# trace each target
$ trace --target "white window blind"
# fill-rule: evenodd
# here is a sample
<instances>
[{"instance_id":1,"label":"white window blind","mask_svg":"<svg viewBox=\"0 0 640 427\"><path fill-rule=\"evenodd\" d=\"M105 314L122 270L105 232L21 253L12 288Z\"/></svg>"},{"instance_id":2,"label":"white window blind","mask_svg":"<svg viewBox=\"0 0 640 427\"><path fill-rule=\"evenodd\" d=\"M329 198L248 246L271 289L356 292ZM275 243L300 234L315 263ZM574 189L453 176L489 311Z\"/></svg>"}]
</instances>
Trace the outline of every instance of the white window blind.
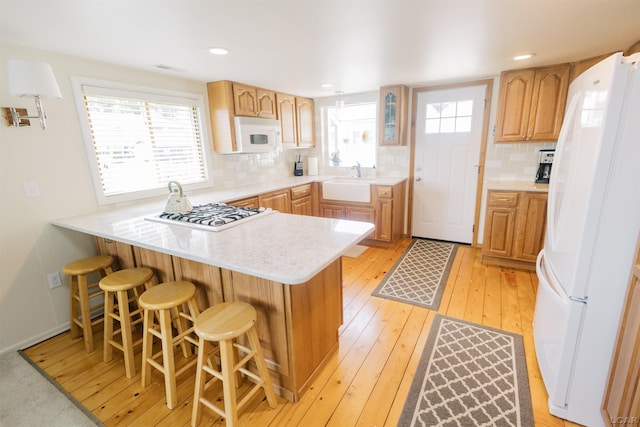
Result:
<instances>
[{"instance_id":1,"label":"white window blind","mask_svg":"<svg viewBox=\"0 0 640 427\"><path fill-rule=\"evenodd\" d=\"M105 203L110 199L119 201L166 192L168 181L175 180L185 186L198 183L207 183L208 177L200 119L200 107L197 100L154 93L140 92L80 84L83 108L86 114L86 134L88 153L94 170L98 199Z\"/></svg>"}]
</instances>

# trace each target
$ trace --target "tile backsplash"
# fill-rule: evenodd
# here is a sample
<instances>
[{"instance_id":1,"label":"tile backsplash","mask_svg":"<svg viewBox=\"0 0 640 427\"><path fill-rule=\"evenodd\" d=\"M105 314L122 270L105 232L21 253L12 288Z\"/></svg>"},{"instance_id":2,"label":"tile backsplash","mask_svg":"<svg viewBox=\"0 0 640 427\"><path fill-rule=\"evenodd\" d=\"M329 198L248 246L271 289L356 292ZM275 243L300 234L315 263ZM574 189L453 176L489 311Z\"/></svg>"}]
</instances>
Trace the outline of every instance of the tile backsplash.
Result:
<instances>
[{"instance_id":1,"label":"tile backsplash","mask_svg":"<svg viewBox=\"0 0 640 427\"><path fill-rule=\"evenodd\" d=\"M545 142L541 143L487 143L485 162L485 174L484 178L490 180L534 180L538 165L538 154L540 149L555 149L556 143L550 142Z\"/></svg>"}]
</instances>

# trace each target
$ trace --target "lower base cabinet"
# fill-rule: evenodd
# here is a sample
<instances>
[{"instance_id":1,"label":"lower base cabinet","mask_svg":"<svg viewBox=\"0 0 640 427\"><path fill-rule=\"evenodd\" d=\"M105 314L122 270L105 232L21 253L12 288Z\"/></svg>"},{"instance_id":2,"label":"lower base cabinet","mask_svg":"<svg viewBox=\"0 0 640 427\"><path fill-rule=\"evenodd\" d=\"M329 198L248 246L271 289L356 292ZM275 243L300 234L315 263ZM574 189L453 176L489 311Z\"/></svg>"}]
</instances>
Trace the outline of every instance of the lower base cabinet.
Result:
<instances>
[{"instance_id":1,"label":"lower base cabinet","mask_svg":"<svg viewBox=\"0 0 640 427\"><path fill-rule=\"evenodd\" d=\"M547 193L541 192L494 191L489 190L487 196L487 205L485 217L485 224L482 248L482 263L534 270L536 258L543 246L546 227Z\"/></svg>"}]
</instances>

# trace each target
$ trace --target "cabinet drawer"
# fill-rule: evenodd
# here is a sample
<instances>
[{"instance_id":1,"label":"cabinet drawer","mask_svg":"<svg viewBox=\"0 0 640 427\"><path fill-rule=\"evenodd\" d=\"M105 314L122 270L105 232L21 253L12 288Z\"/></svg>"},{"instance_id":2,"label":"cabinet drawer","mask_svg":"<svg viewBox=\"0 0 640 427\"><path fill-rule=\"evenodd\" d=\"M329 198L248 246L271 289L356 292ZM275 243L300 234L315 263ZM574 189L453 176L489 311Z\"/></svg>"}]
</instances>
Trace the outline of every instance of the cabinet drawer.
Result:
<instances>
[{"instance_id":1,"label":"cabinet drawer","mask_svg":"<svg viewBox=\"0 0 640 427\"><path fill-rule=\"evenodd\" d=\"M301 198L307 196L311 195L312 191L312 187L310 183L291 188L291 196L293 200Z\"/></svg>"},{"instance_id":2,"label":"cabinet drawer","mask_svg":"<svg viewBox=\"0 0 640 427\"><path fill-rule=\"evenodd\" d=\"M487 206L503 206L514 207L518 205L519 192L494 192L490 191L488 194Z\"/></svg>"},{"instance_id":3,"label":"cabinet drawer","mask_svg":"<svg viewBox=\"0 0 640 427\"><path fill-rule=\"evenodd\" d=\"M393 194L393 187L391 186L377 186L377 197L380 198L392 198Z\"/></svg>"}]
</instances>

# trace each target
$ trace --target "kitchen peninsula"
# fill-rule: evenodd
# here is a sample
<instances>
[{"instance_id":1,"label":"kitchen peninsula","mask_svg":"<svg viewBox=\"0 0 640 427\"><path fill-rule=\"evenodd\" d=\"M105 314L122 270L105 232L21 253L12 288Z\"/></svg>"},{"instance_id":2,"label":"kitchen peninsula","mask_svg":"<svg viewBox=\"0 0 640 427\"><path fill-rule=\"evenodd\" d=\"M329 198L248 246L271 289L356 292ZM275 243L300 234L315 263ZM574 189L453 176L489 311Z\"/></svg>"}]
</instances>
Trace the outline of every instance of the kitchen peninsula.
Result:
<instances>
[{"instance_id":1,"label":"kitchen peninsula","mask_svg":"<svg viewBox=\"0 0 640 427\"><path fill-rule=\"evenodd\" d=\"M182 225L169 225L147 220L149 216L160 214L165 202L159 201L61 219L52 222L56 226L95 236L98 252L116 255L121 267L146 266L154 269L157 281L188 280L196 284L198 303L201 309L223 301L244 301L253 305L258 313L258 331L277 394L296 402L338 346L338 329L342 322L342 291L341 254L371 233L374 228L372 223L278 213L271 213L218 232L190 228ZM199 194L190 201L195 204L222 200L216 194Z\"/></svg>"}]
</instances>

